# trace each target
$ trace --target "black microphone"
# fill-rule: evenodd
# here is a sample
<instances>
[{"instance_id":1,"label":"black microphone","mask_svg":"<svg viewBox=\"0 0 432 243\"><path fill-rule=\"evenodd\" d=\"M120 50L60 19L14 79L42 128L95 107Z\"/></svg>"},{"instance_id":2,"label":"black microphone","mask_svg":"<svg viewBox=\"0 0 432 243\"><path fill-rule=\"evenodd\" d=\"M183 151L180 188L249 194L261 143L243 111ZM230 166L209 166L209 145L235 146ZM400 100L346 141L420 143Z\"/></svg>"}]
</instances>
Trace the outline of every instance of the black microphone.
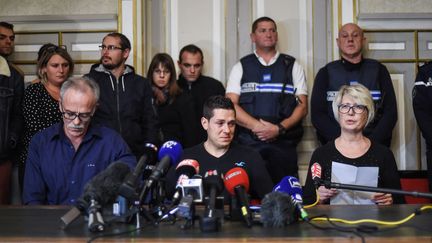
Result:
<instances>
[{"instance_id":1,"label":"black microphone","mask_svg":"<svg viewBox=\"0 0 432 243\"><path fill-rule=\"evenodd\" d=\"M129 166L125 163L118 161L112 163L104 170L99 173L86 183L84 191L80 198L76 200L76 205L63 216L61 218L62 223L61 228L64 229L75 220L83 213L88 213L89 209L92 209L92 214L95 209L91 208L92 204L92 200L94 200L93 206L97 209L97 205L104 206L114 202L118 194L119 188L125 178L130 171ZM88 222L90 227L90 223L94 224L94 222ZM102 217L94 217L97 219ZM99 227L91 227L96 229Z\"/></svg>"},{"instance_id":2,"label":"black microphone","mask_svg":"<svg viewBox=\"0 0 432 243\"><path fill-rule=\"evenodd\" d=\"M137 187L141 177L141 174L144 173L144 170L149 171L145 168L154 165L156 159L157 147L151 143L147 143L145 146L144 153L141 157L136 166L133 172L128 175L125 180L121 185L119 189L119 194L124 197L131 201L136 200L138 197L137 191ZM144 177L148 177L149 175L144 175Z\"/></svg>"},{"instance_id":3,"label":"black microphone","mask_svg":"<svg viewBox=\"0 0 432 243\"><path fill-rule=\"evenodd\" d=\"M216 196L221 194L224 188L224 183L221 175L215 170L210 170L205 173L203 180L203 184L204 190L206 195L209 195L204 214L204 216L200 218L200 228L202 232L214 232L218 231L221 227L221 222L219 217L215 214Z\"/></svg>"},{"instance_id":4,"label":"black microphone","mask_svg":"<svg viewBox=\"0 0 432 243\"><path fill-rule=\"evenodd\" d=\"M432 198L432 193L428 193L413 191L407 191L395 189L387 188L383 188L366 186L354 185L350 184L334 183L329 181L323 180L321 180L321 184L325 186L328 189L332 188L339 189L344 189L360 191L373 192L396 194L409 196L427 198Z\"/></svg>"},{"instance_id":5,"label":"black microphone","mask_svg":"<svg viewBox=\"0 0 432 243\"><path fill-rule=\"evenodd\" d=\"M269 193L263 198L261 207L260 216L260 220L264 227L283 227L287 225L297 221L299 217L296 208L290 195L278 191L274 191Z\"/></svg>"},{"instance_id":6,"label":"black microphone","mask_svg":"<svg viewBox=\"0 0 432 243\"><path fill-rule=\"evenodd\" d=\"M146 196L153 185L154 182L159 180L166 173L169 168L171 164L171 160L169 156L165 156L159 161L147 180L146 181L139 197L139 201L141 206L143 202L144 201Z\"/></svg>"}]
</instances>

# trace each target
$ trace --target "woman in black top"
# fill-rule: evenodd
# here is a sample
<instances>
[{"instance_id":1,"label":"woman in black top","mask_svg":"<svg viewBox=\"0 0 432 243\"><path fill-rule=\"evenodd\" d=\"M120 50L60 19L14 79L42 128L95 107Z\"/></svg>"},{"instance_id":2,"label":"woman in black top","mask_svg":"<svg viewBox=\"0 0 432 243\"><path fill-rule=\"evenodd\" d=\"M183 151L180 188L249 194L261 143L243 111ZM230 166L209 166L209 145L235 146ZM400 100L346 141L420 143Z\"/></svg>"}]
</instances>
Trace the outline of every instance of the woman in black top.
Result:
<instances>
[{"instance_id":1,"label":"woman in black top","mask_svg":"<svg viewBox=\"0 0 432 243\"><path fill-rule=\"evenodd\" d=\"M153 92L152 104L158 117L160 132L160 138L161 142L169 140L175 140L181 143L184 148L190 147L201 142L195 134L197 134L198 129L202 129L195 119L195 115L191 96L181 90L177 84L176 79L176 73L174 63L171 57L165 53L158 53L153 58L148 70L147 75L148 79L151 81Z\"/></svg>"},{"instance_id":2,"label":"woman in black top","mask_svg":"<svg viewBox=\"0 0 432 243\"><path fill-rule=\"evenodd\" d=\"M65 80L72 75L74 68L74 64L72 59L67 50L63 47L49 43L42 46L38 54L37 71L38 79L33 81L25 90L23 104L24 128L24 135L22 141L22 145L19 156L19 177L20 185L22 185L26 158L27 158L28 146L32 137L38 132L52 125L61 121L61 113L59 107L60 89Z\"/></svg>"},{"instance_id":3,"label":"woman in black top","mask_svg":"<svg viewBox=\"0 0 432 243\"><path fill-rule=\"evenodd\" d=\"M332 181L332 166L333 162L350 165L358 167L378 167L377 187L397 189L401 188L397 167L394 156L388 148L372 141L363 135L363 131L367 124L373 120L374 116L374 107L372 98L368 89L360 84L355 84L348 86L342 86L333 102L332 106L334 115L341 128L341 133L339 137L314 151L310 163L306 182L304 190L304 199L306 204L310 204L316 202L316 193L319 193L319 204L328 204L332 198L336 196L340 191L336 189L328 189L323 186L319 186L316 191L312 178L311 167L317 162L321 167L321 179L328 181ZM372 193L370 198L365 198L366 201L370 199L372 203L383 205L398 203L404 203L403 196L383 193Z\"/></svg>"}]
</instances>

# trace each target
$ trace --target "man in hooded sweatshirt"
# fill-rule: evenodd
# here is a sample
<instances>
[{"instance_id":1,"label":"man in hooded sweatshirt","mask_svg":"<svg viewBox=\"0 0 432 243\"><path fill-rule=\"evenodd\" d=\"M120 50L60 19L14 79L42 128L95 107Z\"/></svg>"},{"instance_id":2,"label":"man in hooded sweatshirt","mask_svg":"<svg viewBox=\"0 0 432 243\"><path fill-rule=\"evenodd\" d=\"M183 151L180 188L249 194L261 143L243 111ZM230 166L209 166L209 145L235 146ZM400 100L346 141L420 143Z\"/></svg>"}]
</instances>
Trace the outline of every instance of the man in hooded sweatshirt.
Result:
<instances>
[{"instance_id":1,"label":"man in hooded sweatshirt","mask_svg":"<svg viewBox=\"0 0 432 243\"><path fill-rule=\"evenodd\" d=\"M100 85L100 98L98 108L94 115L94 121L114 129L119 132L130 148L133 154L138 158L144 153L145 143L157 143L157 131L156 127L157 121L151 103L152 92L150 82L143 77L135 73L134 68L126 63L131 50L131 45L129 39L121 33L114 32L108 34L104 37L100 47L101 53L100 63L93 65L87 76L95 80Z\"/></svg>"}]
</instances>

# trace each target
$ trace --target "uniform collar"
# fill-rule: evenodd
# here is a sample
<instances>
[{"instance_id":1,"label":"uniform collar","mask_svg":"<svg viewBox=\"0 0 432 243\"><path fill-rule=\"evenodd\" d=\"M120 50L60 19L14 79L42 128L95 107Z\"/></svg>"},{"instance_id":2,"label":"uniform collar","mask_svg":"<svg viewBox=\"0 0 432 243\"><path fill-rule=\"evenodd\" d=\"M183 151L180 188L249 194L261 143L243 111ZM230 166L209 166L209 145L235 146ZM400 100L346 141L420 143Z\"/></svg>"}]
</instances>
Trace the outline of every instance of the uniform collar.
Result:
<instances>
[{"instance_id":1,"label":"uniform collar","mask_svg":"<svg viewBox=\"0 0 432 243\"><path fill-rule=\"evenodd\" d=\"M256 50L254 50L254 53L255 55L258 59L260 63L264 66L269 66L275 63L279 56L280 56L280 52L278 51L276 51L276 53L272 58L269 63L266 63L264 59L257 54Z\"/></svg>"}]
</instances>

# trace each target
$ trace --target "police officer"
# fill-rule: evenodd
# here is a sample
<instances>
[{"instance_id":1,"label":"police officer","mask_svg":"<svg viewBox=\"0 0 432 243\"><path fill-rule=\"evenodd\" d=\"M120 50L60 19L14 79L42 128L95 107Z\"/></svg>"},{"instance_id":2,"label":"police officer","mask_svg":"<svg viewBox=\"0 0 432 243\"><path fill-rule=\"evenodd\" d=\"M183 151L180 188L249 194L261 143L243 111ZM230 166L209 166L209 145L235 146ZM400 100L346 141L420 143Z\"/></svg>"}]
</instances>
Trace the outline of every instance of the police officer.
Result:
<instances>
[{"instance_id":1,"label":"police officer","mask_svg":"<svg viewBox=\"0 0 432 243\"><path fill-rule=\"evenodd\" d=\"M432 63L430 62L419 68L415 82L415 85L413 91L413 108L416 119L423 136L426 142L426 150L427 164L429 184L429 190L432 191Z\"/></svg>"},{"instance_id":2,"label":"police officer","mask_svg":"<svg viewBox=\"0 0 432 243\"><path fill-rule=\"evenodd\" d=\"M344 25L340 28L337 40L337 44L339 48L341 59L336 61L331 62L319 70L316 76L312 92L311 103L311 120L316 130L318 138L322 145L334 139L340 135L340 127L334 117L332 109L332 102L338 91L342 85L348 85L360 83L367 87L370 91L375 104L375 119L364 129L364 134L373 141L390 147L392 131L397 121L397 111L395 94L389 73L385 66L375 60L362 57L362 50L366 40L363 34L363 31L357 24L349 23Z\"/></svg>"},{"instance_id":3,"label":"police officer","mask_svg":"<svg viewBox=\"0 0 432 243\"><path fill-rule=\"evenodd\" d=\"M245 56L235 65L231 71L227 85L226 96L232 100L235 105L237 116L237 122L240 126L237 139L239 143L249 145L260 152L261 156L267 161L267 168L274 183L278 183L285 175L298 176L298 171L296 147L303 134L303 129L301 125L302 120L307 114L307 88L303 69L293 57L279 52L275 49L278 39L277 27L275 21L268 17L261 17L254 21L250 37L256 48L253 54Z\"/></svg>"}]
</instances>

